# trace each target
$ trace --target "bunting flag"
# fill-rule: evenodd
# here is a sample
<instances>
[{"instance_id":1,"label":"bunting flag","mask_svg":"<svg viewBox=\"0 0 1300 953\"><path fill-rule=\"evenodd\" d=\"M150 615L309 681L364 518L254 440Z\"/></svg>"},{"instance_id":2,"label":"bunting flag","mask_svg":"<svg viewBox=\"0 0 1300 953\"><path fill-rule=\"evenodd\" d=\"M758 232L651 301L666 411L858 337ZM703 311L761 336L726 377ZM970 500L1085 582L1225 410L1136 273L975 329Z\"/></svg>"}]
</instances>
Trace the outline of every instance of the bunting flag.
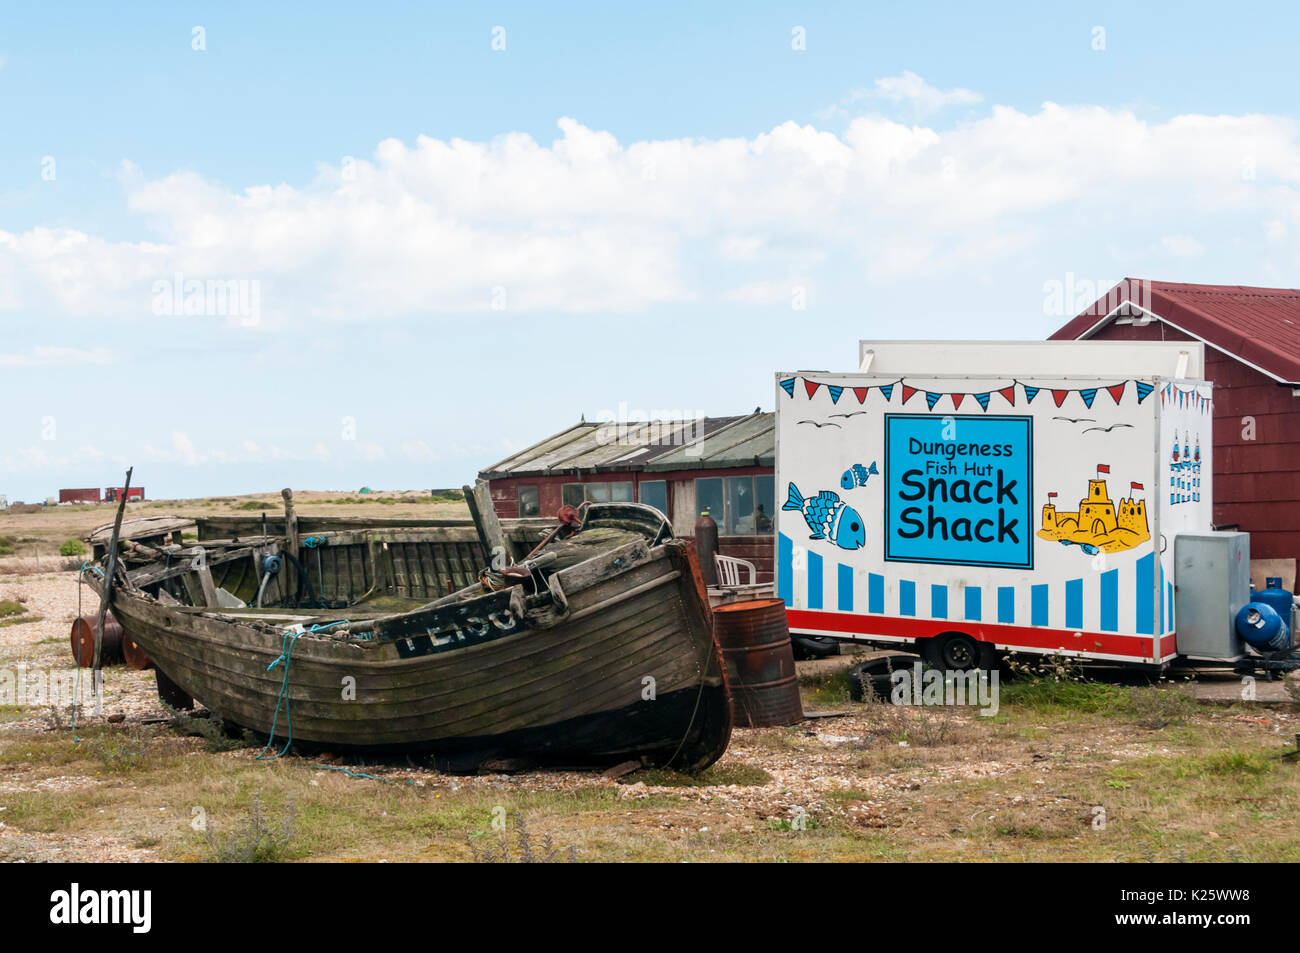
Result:
<instances>
[{"instance_id":1,"label":"bunting flag","mask_svg":"<svg viewBox=\"0 0 1300 953\"><path fill-rule=\"evenodd\" d=\"M896 386L902 387L902 403L906 404L918 393L924 392L928 409L933 410L944 397L950 398L954 410L960 410L966 398L973 398L983 411L987 413L992 394L996 393L1011 406L1016 406L1016 384L1022 387L1026 404L1031 404L1042 390L1048 390L1056 407L1061 408L1071 394L1077 394L1085 407L1091 410L1100 391L1105 390L1117 406L1121 403L1128 384L1133 382L1139 405L1156 389L1152 383L1135 379L1098 387L1063 388L1035 386L1017 380L1005 387L979 393L935 391L914 387L901 380L883 384L850 387L802 378L793 377L779 381L779 386L792 398L795 393L797 380L802 379L806 396L812 400L821 388L825 388L833 404L837 404L845 389L851 389L860 405L864 405L872 389L879 390L887 402L891 401ZM1205 413L1212 405L1212 399L1194 389L1184 389L1168 384L1161 388L1161 401L1177 407L1188 407Z\"/></svg>"}]
</instances>

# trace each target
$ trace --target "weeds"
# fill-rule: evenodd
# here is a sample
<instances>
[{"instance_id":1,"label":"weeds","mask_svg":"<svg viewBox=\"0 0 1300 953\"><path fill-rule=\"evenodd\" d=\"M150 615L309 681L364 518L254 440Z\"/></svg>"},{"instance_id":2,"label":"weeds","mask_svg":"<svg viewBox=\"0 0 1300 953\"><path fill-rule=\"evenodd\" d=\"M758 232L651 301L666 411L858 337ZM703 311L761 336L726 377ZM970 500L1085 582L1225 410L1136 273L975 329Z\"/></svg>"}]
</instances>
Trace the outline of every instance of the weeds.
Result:
<instances>
[{"instance_id":1,"label":"weeds","mask_svg":"<svg viewBox=\"0 0 1300 953\"><path fill-rule=\"evenodd\" d=\"M99 736L89 743L90 750L98 757L107 771L114 773L129 773L141 767L146 761L149 750L149 740L141 735L115 732Z\"/></svg>"},{"instance_id":2,"label":"weeds","mask_svg":"<svg viewBox=\"0 0 1300 953\"><path fill-rule=\"evenodd\" d=\"M272 824L262 806L260 795L255 795L247 815L233 831L221 836L208 829L206 833L211 862L220 863L269 863L291 859L291 845L294 839L296 811L292 801L287 802L278 824Z\"/></svg>"},{"instance_id":3,"label":"weeds","mask_svg":"<svg viewBox=\"0 0 1300 953\"><path fill-rule=\"evenodd\" d=\"M522 813L516 810L513 817L517 840L516 853L512 855L505 833L499 831L494 845L481 834L478 841L473 834L466 838L474 861L478 863L552 863L564 861L577 863L577 849L571 843L562 854L560 848L556 847L550 834L544 834L539 850L534 849L533 838L528 830Z\"/></svg>"},{"instance_id":4,"label":"weeds","mask_svg":"<svg viewBox=\"0 0 1300 953\"><path fill-rule=\"evenodd\" d=\"M60 556L67 557L85 555L88 551L86 546L82 541L75 539L66 539L60 546L58 551Z\"/></svg>"}]
</instances>

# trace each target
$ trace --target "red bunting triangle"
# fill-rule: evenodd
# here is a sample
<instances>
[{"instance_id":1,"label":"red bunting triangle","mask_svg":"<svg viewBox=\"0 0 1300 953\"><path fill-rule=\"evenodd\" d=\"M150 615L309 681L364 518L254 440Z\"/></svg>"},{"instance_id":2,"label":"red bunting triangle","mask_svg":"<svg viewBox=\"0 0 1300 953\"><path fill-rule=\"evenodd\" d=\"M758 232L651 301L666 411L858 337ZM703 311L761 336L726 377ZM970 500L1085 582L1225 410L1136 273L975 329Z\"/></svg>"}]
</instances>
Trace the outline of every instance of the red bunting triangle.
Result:
<instances>
[{"instance_id":1,"label":"red bunting triangle","mask_svg":"<svg viewBox=\"0 0 1300 953\"><path fill-rule=\"evenodd\" d=\"M804 383L807 395L810 399L814 396L817 390L822 384L805 379Z\"/></svg>"},{"instance_id":2,"label":"red bunting triangle","mask_svg":"<svg viewBox=\"0 0 1300 953\"><path fill-rule=\"evenodd\" d=\"M959 409L962 401L966 394L951 394L954 409Z\"/></svg>"},{"instance_id":3,"label":"red bunting triangle","mask_svg":"<svg viewBox=\"0 0 1300 953\"><path fill-rule=\"evenodd\" d=\"M1122 383L1109 387L1105 388L1111 396L1116 405L1120 403L1123 393L1125 387L1127 382L1122 382Z\"/></svg>"},{"instance_id":4,"label":"red bunting triangle","mask_svg":"<svg viewBox=\"0 0 1300 953\"><path fill-rule=\"evenodd\" d=\"M1008 403L1014 406L1015 392L1015 384L1012 385L997 391Z\"/></svg>"},{"instance_id":5,"label":"red bunting triangle","mask_svg":"<svg viewBox=\"0 0 1300 953\"><path fill-rule=\"evenodd\" d=\"M860 404L864 403L865 399L870 388L864 387L856 387L852 389Z\"/></svg>"},{"instance_id":6,"label":"red bunting triangle","mask_svg":"<svg viewBox=\"0 0 1300 953\"><path fill-rule=\"evenodd\" d=\"M1052 390L1053 398L1057 407L1061 407L1065 398L1071 392L1067 390Z\"/></svg>"},{"instance_id":7,"label":"red bunting triangle","mask_svg":"<svg viewBox=\"0 0 1300 953\"><path fill-rule=\"evenodd\" d=\"M902 385L902 399L904 404L914 396L917 392L917 390L906 385Z\"/></svg>"}]
</instances>

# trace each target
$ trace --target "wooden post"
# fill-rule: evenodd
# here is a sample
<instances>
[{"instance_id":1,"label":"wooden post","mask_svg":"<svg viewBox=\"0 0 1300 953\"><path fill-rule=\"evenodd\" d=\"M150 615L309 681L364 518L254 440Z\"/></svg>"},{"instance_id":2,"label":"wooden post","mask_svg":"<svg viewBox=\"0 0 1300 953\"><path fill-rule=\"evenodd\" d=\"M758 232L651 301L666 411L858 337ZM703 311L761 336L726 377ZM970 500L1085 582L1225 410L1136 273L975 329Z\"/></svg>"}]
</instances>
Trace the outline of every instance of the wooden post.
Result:
<instances>
[{"instance_id":1,"label":"wooden post","mask_svg":"<svg viewBox=\"0 0 1300 953\"><path fill-rule=\"evenodd\" d=\"M496 552L501 553L505 561L503 565L512 563L511 552L501 526L491 497L489 482L479 479L472 490L469 486L464 486L463 491L478 533L486 560L492 566Z\"/></svg>"},{"instance_id":2,"label":"wooden post","mask_svg":"<svg viewBox=\"0 0 1300 953\"><path fill-rule=\"evenodd\" d=\"M282 493L285 509L286 552L296 560L300 559L299 544L298 523L293 504L292 489L284 488ZM298 584L296 578L291 579L290 573L296 574L296 568L290 560L284 559L278 581L282 586L281 604L287 605L289 592L297 592ZM289 586L292 581L293 587Z\"/></svg>"},{"instance_id":3,"label":"wooden post","mask_svg":"<svg viewBox=\"0 0 1300 953\"><path fill-rule=\"evenodd\" d=\"M121 526L133 469L127 469L123 493L119 501L109 545L105 569L106 577L94 638L94 647L92 668L96 671L101 670L102 636L114 586L118 555L118 546Z\"/></svg>"}]
</instances>

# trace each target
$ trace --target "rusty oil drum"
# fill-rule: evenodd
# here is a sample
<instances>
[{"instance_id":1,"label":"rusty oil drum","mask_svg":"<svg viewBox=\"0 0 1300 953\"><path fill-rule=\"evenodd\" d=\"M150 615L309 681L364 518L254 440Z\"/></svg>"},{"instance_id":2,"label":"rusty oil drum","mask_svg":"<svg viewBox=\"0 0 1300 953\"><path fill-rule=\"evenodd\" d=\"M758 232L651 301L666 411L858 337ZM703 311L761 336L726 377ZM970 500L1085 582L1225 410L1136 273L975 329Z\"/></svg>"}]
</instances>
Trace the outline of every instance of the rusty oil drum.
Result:
<instances>
[{"instance_id":1,"label":"rusty oil drum","mask_svg":"<svg viewBox=\"0 0 1300 953\"><path fill-rule=\"evenodd\" d=\"M93 666L94 652L94 631L98 619L97 614L83 616L73 621L70 633L70 644L73 658L83 669ZM124 660L123 651L123 629L110 612L106 615L101 650L101 665L121 664Z\"/></svg>"},{"instance_id":2,"label":"rusty oil drum","mask_svg":"<svg viewBox=\"0 0 1300 953\"><path fill-rule=\"evenodd\" d=\"M146 670L153 667L152 661L142 648L128 635L124 635L122 641L122 652L126 665L130 668L136 670Z\"/></svg>"},{"instance_id":3,"label":"rusty oil drum","mask_svg":"<svg viewBox=\"0 0 1300 953\"><path fill-rule=\"evenodd\" d=\"M732 696L733 719L739 727L758 727L792 725L804 720L799 687L783 599L764 599L731 603L713 608L715 636L722 652Z\"/></svg>"}]
</instances>

